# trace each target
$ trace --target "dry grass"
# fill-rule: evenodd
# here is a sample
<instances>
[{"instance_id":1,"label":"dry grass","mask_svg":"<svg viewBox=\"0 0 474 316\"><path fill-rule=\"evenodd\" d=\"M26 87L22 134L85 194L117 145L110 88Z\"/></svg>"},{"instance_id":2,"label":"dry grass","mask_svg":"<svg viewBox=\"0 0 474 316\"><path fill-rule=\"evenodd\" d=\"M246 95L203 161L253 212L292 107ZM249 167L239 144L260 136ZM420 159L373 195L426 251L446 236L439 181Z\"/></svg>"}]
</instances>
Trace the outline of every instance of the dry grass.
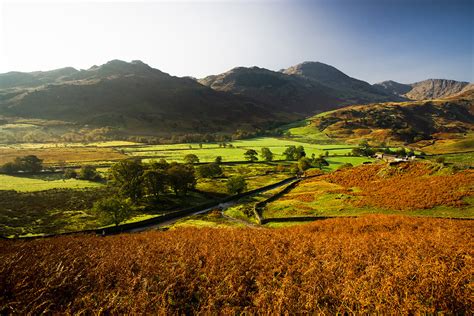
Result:
<instances>
[{"instance_id":1,"label":"dry grass","mask_svg":"<svg viewBox=\"0 0 474 316\"><path fill-rule=\"evenodd\" d=\"M332 219L297 227L277 230L257 229L238 229L186 228L165 232L155 232L107 237L89 236L62 237L29 241L0 241L0 314L76 313L189 314L196 313L231 314L243 312L279 314L312 313L361 313L404 314L443 312L457 314L470 314L474 312L472 291L474 246L473 242L474 222L415 218L398 216L369 216L355 219Z\"/></svg>"},{"instance_id":2,"label":"dry grass","mask_svg":"<svg viewBox=\"0 0 474 316\"><path fill-rule=\"evenodd\" d=\"M89 148L85 147L63 148L26 149L10 148L0 148L0 164L3 164L7 162L12 161L17 157L29 155L35 155L41 159L43 159L45 164L52 163L63 161L70 163L77 162L109 161L122 159L128 157L110 148Z\"/></svg>"}]
</instances>

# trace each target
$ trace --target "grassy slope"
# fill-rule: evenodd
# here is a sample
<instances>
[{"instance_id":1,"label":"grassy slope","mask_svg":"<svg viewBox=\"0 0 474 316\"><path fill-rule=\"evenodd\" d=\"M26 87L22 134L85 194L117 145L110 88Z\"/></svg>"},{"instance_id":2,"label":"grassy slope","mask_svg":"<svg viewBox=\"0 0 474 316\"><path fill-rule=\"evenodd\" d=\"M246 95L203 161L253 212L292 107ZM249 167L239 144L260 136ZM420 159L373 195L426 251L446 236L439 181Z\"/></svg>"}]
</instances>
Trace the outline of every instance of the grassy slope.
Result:
<instances>
[{"instance_id":1,"label":"grassy slope","mask_svg":"<svg viewBox=\"0 0 474 316\"><path fill-rule=\"evenodd\" d=\"M396 167L366 166L337 172L337 173L319 178L303 181L293 190L278 200L268 204L264 214L266 218L281 217L318 216L355 216L374 213L389 214L400 214L422 216L459 217L474 217L474 204L473 193L469 186L473 184L472 172L462 172L452 176L447 168L431 174L429 170L424 173L425 164L418 163L422 171L413 169L405 174ZM351 179L360 172L360 182ZM367 176L362 174L362 170L368 170ZM412 200L403 199L409 196ZM395 171L395 175L388 174ZM398 176L396 172L401 172Z\"/></svg>"},{"instance_id":2,"label":"grassy slope","mask_svg":"<svg viewBox=\"0 0 474 316\"><path fill-rule=\"evenodd\" d=\"M319 114L297 124L287 125L287 130L293 139L323 144L328 143L340 144L345 143L356 144L364 139L378 143L383 141L395 146L402 145L405 141L394 131L411 128L418 134L428 133L432 136L431 140L412 144L412 146L428 153L439 153L460 152L474 149L473 134L474 129L472 109L473 99L473 93L462 96L456 99L391 103L372 104L365 106L353 106Z\"/></svg>"}]
</instances>

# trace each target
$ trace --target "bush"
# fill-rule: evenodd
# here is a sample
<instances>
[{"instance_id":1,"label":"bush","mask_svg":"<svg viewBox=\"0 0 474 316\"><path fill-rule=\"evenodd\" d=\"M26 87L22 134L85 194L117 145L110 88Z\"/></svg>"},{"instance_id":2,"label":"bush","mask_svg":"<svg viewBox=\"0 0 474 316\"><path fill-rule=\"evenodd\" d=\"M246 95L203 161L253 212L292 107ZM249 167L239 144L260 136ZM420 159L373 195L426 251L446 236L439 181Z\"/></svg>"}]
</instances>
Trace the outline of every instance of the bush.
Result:
<instances>
[{"instance_id":1,"label":"bush","mask_svg":"<svg viewBox=\"0 0 474 316\"><path fill-rule=\"evenodd\" d=\"M229 178L226 185L227 189L230 194L238 194L243 192L246 190L247 186L245 178L241 176L234 176L230 178Z\"/></svg>"},{"instance_id":2,"label":"bush","mask_svg":"<svg viewBox=\"0 0 474 316\"><path fill-rule=\"evenodd\" d=\"M199 177L202 178L213 178L218 177L223 175L223 173L222 169L219 164L215 163L208 163L210 164L206 164L199 166L198 166L196 170Z\"/></svg>"},{"instance_id":3,"label":"bush","mask_svg":"<svg viewBox=\"0 0 474 316\"><path fill-rule=\"evenodd\" d=\"M26 155L28 156L18 157L12 162L8 162L4 164L1 168L2 171L6 173L15 173L20 171L33 173L40 172L43 168L42 164L43 160L34 155Z\"/></svg>"},{"instance_id":4,"label":"bush","mask_svg":"<svg viewBox=\"0 0 474 316\"><path fill-rule=\"evenodd\" d=\"M95 203L93 209L101 213L105 216L107 221L118 226L122 222L129 218L132 213L132 205L130 199L122 199L115 197L110 197L98 201Z\"/></svg>"},{"instance_id":5,"label":"bush","mask_svg":"<svg viewBox=\"0 0 474 316\"><path fill-rule=\"evenodd\" d=\"M78 178L82 180L96 181L100 181L102 178L100 174L97 171L95 167L88 165L81 167L80 172L79 170Z\"/></svg>"},{"instance_id":6,"label":"bush","mask_svg":"<svg viewBox=\"0 0 474 316\"><path fill-rule=\"evenodd\" d=\"M184 158L184 162L188 164L192 164L199 163L199 158L194 154L187 154ZM202 148L202 144L200 144L201 147L199 148Z\"/></svg>"},{"instance_id":7,"label":"bush","mask_svg":"<svg viewBox=\"0 0 474 316\"><path fill-rule=\"evenodd\" d=\"M303 172L311 167L311 160L309 158L303 157L299 159L298 163L298 167L299 171Z\"/></svg>"}]
</instances>

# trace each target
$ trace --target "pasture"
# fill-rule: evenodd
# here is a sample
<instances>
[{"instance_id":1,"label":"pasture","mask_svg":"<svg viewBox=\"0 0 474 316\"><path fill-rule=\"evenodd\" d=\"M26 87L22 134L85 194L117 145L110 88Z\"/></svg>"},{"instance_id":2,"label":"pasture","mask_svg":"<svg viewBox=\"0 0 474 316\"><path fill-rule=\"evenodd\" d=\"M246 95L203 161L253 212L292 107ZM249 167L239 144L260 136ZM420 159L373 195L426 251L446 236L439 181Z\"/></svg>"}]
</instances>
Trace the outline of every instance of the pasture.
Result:
<instances>
[{"instance_id":1,"label":"pasture","mask_svg":"<svg viewBox=\"0 0 474 316\"><path fill-rule=\"evenodd\" d=\"M17 157L30 155L34 155L42 159L45 165L57 165L63 163L67 165L88 164L102 164L111 162L126 158L127 156L112 148L104 147L89 147L81 146L53 147L43 146L45 147L1 146L0 149L0 165L12 161Z\"/></svg>"},{"instance_id":2,"label":"pasture","mask_svg":"<svg viewBox=\"0 0 474 316\"><path fill-rule=\"evenodd\" d=\"M194 154L199 157L200 162L213 162L217 156L221 156L224 162L230 162L245 161L244 153L249 149L254 149L260 154L262 147L268 147L274 154L274 160L285 160L283 153L288 146L303 146L308 157L324 155L327 151L329 155L344 155L349 154L356 145L334 144L325 144L327 145L305 143L289 139L276 138L270 137L261 137L252 139L227 142L225 148L220 147L218 143L207 143L199 144L195 143L185 144L161 145L148 145L133 147L124 147L120 149L122 153L136 157L146 157L149 159L165 159L169 161L183 162L184 157L188 154ZM263 159L259 156L259 160Z\"/></svg>"},{"instance_id":3,"label":"pasture","mask_svg":"<svg viewBox=\"0 0 474 316\"><path fill-rule=\"evenodd\" d=\"M14 190L18 192L31 192L47 190L54 189L74 189L93 188L103 186L100 183L83 180L71 179L51 180L47 180L36 177L20 176L12 176L8 175L0 174L0 190Z\"/></svg>"}]
</instances>

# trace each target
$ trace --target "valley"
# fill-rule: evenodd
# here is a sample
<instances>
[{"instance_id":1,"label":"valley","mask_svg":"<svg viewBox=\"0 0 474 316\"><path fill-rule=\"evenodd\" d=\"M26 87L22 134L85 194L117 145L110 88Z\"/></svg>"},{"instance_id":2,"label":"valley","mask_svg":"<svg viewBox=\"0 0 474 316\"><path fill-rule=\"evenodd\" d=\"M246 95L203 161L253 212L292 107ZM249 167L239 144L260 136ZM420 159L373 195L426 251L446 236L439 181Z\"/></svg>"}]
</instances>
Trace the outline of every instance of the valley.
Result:
<instances>
[{"instance_id":1,"label":"valley","mask_svg":"<svg viewBox=\"0 0 474 316\"><path fill-rule=\"evenodd\" d=\"M316 302L305 306L304 311L331 313L342 311L465 311L469 300L458 283L467 284L469 243L474 215L474 94L465 83L432 84L443 88L431 98L411 99L425 84L409 86L383 85L398 89L396 93L348 76L328 64L307 62L277 72L255 67L237 67L225 73L200 79L173 77L138 61L128 63L116 60L87 70L63 69L50 72L0 75L0 258L0 277L6 280L0 288L20 300L30 299L32 292L19 286L20 275L10 267L26 269L17 257L35 247L37 256L47 267L69 262L70 269L50 277L47 268L35 266L38 280L55 284L65 302L55 298L51 286L28 283L28 287L49 297L24 307L0 296L0 310L72 313L96 311L99 304L111 313L145 310L160 313L227 312L251 313L258 310L292 313L299 301L296 293ZM400 292L416 291L418 299L409 304L394 299ZM71 287L57 283L80 272L88 273ZM433 297L433 286L459 295ZM443 274L438 266L460 264L448 271L457 284ZM429 289L416 286L412 275L432 284ZM87 292L76 285L98 280ZM353 282L362 286L357 294L346 282ZM121 304L102 294L117 293ZM71 262L72 252L81 253L81 259ZM311 288L314 283L325 282L324 289ZM404 250L404 256L381 259ZM434 264L430 269L424 267L429 256ZM450 250L461 254L459 258L447 255ZM190 304L182 301L198 295ZM128 284L147 284L133 289ZM102 261L101 269L90 267Z\"/></svg>"}]
</instances>

